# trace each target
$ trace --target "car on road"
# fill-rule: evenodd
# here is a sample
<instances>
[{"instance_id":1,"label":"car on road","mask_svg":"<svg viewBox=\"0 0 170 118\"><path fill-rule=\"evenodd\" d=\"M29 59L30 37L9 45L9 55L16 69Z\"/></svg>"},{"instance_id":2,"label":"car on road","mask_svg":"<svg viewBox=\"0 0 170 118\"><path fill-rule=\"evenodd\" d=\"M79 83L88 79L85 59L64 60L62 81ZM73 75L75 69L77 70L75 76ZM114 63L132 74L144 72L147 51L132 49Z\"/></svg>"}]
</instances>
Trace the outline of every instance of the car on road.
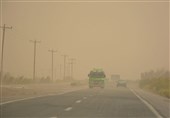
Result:
<instances>
[{"instance_id":1,"label":"car on road","mask_svg":"<svg viewBox=\"0 0 170 118\"><path fill-rule=\"evenodd\" d=\"M122 86L123 87L127 87L127 81L125 80L118 80L117 83L116 87L117 86L118 87Z\"/></svg>"}]
</instances>

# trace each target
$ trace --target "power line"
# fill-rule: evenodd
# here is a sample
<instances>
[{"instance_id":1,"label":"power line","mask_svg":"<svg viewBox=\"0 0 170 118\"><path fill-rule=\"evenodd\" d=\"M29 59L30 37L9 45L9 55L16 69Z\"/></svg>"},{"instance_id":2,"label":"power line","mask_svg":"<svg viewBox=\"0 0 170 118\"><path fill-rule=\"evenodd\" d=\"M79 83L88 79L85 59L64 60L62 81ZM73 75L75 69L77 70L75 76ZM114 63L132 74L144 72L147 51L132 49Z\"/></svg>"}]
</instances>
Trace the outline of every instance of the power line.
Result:
<instances>
[{"instance_id":1,"label":"power line","mask_svg":"<svg viewBox=\"0 0 170 118\"><path fill-rule=\"evenodd\" d=\"M0 26L1 29L2 27L3 31L2 42L2 46L1 59L1 69L0 78L2 82L3 74L3 62L4 52L5 38L5 33L6 29L12 29L12 25L11 27L7 27L5 24L2 26Z\"/></svg>"},{"instance_id":2,"label":"power line","mask_svg":"<svg viewBox=\"0 0 170 118\"><path fill-rule=\"evenodd\" d=\"M52 53L52 74L51 77L53 82L53 54L57 52L58 51L51 49L53 50L50 50L48 51Z\"/></svg>"},{"instance_id":3,"label":"power line","mask_svg":"<svg viewBox=\"0 0 170 118\"><path fill-rule=\"evenodd\" d=\"M36 67L36 47L37 43L40 43L40 41L34 40L30 40L30 42L34 43L34 56L33 69L33 80L35 81Z\"/></svg>"}]
</instances>

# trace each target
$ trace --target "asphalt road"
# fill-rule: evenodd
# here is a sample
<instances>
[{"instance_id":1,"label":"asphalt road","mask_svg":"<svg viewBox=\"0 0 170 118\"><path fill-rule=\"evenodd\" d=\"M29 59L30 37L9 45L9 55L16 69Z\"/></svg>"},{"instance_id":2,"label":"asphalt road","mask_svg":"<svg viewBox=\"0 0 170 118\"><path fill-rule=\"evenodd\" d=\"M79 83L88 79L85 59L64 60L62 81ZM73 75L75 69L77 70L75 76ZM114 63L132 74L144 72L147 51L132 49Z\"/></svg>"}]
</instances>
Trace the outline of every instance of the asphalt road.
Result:
<instances>
[{"instance_id":1,"label":"asphalt road","mask_svg":"<svg viewBox=\"0 0 170 118\"><path fill-rule=\"evenodd\" d=\"M80 90L63 94L59 95L49 96L20 101L1 105L1 118L19 118L17 117L28 118L32 117L35 118L157 118L155 114L133 93L130 89L122 87L117 88L115 87L109 87L104 89L98 88Z\"/></svg>"}]
</instances>

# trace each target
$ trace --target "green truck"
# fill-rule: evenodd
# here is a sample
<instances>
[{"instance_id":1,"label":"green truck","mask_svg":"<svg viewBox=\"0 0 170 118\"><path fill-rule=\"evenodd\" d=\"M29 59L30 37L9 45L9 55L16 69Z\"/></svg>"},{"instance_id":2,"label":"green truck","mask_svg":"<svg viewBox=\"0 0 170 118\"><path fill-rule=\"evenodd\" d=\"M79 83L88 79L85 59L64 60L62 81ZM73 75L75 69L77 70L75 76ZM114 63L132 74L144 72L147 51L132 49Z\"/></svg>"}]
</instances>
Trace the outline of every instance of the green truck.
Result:
<instances>
[{"instance_id":1,"label":"green truck","mask_svg":"<svg viewBox=\"0 0 170 118\"><path fill-rule=\"evenodd\" d=\"M106 78L104 71L101 69L94 69L91 71L90 72L88 75L89 79L89 88L98 87L104 88L105 86L105 76Z\"/></svg>"}]
</instances>

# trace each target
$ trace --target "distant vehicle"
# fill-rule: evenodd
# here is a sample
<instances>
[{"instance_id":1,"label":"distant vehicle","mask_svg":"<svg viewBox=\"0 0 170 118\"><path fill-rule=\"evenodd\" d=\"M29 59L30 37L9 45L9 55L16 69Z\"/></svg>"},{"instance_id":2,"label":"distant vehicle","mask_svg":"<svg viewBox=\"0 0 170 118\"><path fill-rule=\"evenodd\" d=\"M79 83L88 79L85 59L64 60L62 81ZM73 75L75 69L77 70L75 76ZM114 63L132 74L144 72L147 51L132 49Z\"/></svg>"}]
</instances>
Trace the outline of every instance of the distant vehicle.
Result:
<instances>
[{"instance_id":1,"label":"distant vehicle","mask_svg":"<svg viewBox=\"0 0 170 118\"><path fill-rule=\"evenodd\" d=\"M89 88L98 87L104 88L105 86L105 76L106 78L104 71L101 69L94 69L91 71L90 72L88 75L89 79Z\"/></svg>"},{"instance_id":2,"label":"distant vehicle","mask_svg":"<svg viewBox=\"0 0 170 118\"><path fill-rule=\"evenodd\" d=\"M125 80L118 80L117 83L117 87L122 86L123 87L127 87L127 81Z\"/></svg>"}]
</instances>

